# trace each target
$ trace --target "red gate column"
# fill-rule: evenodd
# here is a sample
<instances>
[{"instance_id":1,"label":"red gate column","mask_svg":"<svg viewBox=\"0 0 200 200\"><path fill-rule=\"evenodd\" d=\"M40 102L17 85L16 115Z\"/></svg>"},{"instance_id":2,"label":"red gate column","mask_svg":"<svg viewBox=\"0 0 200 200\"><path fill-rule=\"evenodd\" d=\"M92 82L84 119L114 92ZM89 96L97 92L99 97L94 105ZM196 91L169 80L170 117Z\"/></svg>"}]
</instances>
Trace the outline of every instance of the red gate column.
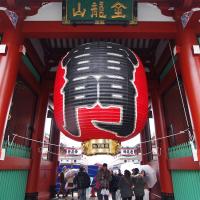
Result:
<instances>
[{"instance_id":1,"label":"red gate column","mask_svg":"<svg viewBox=\"0 0 200 200\"><path fill-rule=\"evenodd\" d=\"M55 188L56 190L56 183L57 173L57 169L59 162L58 163L59 159L59 154L60 150L59 146L54 146L53 149L54 154L53 155L53 162L52 177L51 188L50 186L51 197L54 197L56 193ZM53 122L53 143L57 145L59 145L60 141L60 132L56 125L56 123L54 119Z\"/></svg>"},{"instance_id":2,"label":"red gate column","mask_svg":"<svg viewBox=\"0 0 200 200\"><path fill-rule=\"evenodd\" d=\"M159 153L158 159L159 163L160 181L161 189L162 199L169 200L170 200L174 199L173 194L173 188L170 171L169 172L168 165L168 141L167 139L157 140L158 153ZM155 122L156 134L156 138L165 137L166 135L165 124L161 100L159 95L158 90L157 82L152 82L153 86L151 91L152 103L153 110Z\"/></svg>"},{"instance_id":3,"label":"red gate column","mask_svg":"<svg viewBox=\"0 0 200 200\"><path fill-rule=\"evenodd\" d=\"M37 143L33 141L31 145L32 151L31 157L32 159L31 168L29 173L26 191L26 195L25 199L28 200L37 200L38 198L38 184L40 173L40 167L42 151L41 149L42 145L41 143ZM40 141L43 141L44 131L45 122L47 107L48 104L49 90L47 82L44 81L41 85L41 89L37 107L35 122L34 131L32 139Z\"/></svg>"},{"instance_id":4,"label":"red gate column","mask_svg":"<svg viewBox=\"0 0 200 200\"><path fill-rule=\"evenodd\" d=\"M192 48L193 45L197 44L197 36L193 31L191 27L188 27L184 30L179 22L178 27L177 37L176 39L177 43L180 48L179 57L181 74L182 76L184 88L185 89L191 113L192 122L194 130L194 133L196 141L198 160L200 160L200 103L199 105L200 99L200 60L199 55L193 55Z\"/></svg>"},{"instance_id":5,"label":"red gate column","mask_svg":"<svg viewBox=\"0 0 200 200\"><path fill-rule=\"evenodd\" d=\"M145 126L140 135L141 143L141 148L142 160L141 164L143 164L144 165L148 163L149 159L148 159L151 154L152 149L148 149L148 147L149 143L144 141L152 140L151 139L150 133L149 130L150 132L149 127L149 119L148 119Z\"/></svg>"},{"instance_id":6,"label":"red gate column","mask_svg":"<svg viewBox=\"0 0 200 200\"><path fill-rule=\"evenodd\" d=\"M7 28L5 32L3 33L3 37L2 44L6 44L7 46L7 51L6 55L0 55L0 155L1 153L1 148L3 143L6 124L9 111L9 108L12 97L13 92L15 85L16 80L19 67L19 63L21 56L19 50L22 43L23 39L21 31L21 24L22 20L21 17L18 21L16 28L14 28L9 20L7 22Z\"/></svg>"},{"instance_id":7,"label":"red gate column","mask_svg":"<svg viewBox=\"0 0 200 200\"><path fill-rule=\"evenodd\" d=\"M141 149L142 159L141 164L144 165L148 163L147 154L147 152L146 143L142 143L145 141L146 141L145 132L146 134L145 130L144 128L140 134L141 144Z\"/></svg>"}]
</instances>

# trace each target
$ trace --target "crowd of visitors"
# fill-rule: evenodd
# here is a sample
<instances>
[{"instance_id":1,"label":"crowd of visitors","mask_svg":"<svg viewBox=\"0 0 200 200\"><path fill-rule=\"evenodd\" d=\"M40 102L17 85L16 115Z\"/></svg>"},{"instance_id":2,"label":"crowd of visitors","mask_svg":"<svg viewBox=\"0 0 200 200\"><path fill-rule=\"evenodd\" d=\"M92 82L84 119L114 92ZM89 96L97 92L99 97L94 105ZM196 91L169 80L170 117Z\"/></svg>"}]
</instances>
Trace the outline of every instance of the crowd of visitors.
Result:
<instances>
[{"instance_id":1,"label":"crowd of visitors","mask_svg":"<svg viewBox=\"0 0 200 200\"><path fill-rule=\"evenodd\" d=\"M132 173L128 170L125 170L123 175L119 169L117 173L113 173L113 171L108 169L107 165L108 164L104 163L98 172L92 183L90 183L90 178L86 171L85 171L84 167L80 167L79 172L72 177L69 177L67 182L64 175L66 171L65 166L60 174L60 190L58 193L58 197L61 193L63 196L67 196L71 190L72 194L72 200L73 198L73 190L76 189L78 190L78 196L79 200L86 200L86 188L92 187L92 191L96 191L98 200L108 200L110 195L112 196L112 200L133 200L131 199L140 200L149 200L148 194L145 195L145 190L148 190L145 177L146 175L144 169L140 172L138 168L133 168ZM73 187L68 187L71 185Z\"/></svg>"}]
</instances>

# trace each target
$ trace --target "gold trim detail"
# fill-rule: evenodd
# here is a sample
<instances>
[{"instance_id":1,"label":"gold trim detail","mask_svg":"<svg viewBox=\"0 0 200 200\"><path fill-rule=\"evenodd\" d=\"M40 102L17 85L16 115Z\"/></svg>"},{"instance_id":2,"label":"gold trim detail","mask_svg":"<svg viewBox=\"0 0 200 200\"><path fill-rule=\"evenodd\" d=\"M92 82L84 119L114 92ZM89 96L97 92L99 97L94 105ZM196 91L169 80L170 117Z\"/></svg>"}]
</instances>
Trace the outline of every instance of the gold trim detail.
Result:
<instances>
[{"instance_id":1,"label":"gold trim detail","mask_svg":"<svg viewBox=\"0 0 200 200\"><path fill-rule=\"evenodd\" d=\"M121 146L119 142L115 140L109 139L91 139L91 140L83 142L82 145L82 150L83 154L87 155L91 155L104 154L114 155L118 154Z\"/></svg>"}]
</instances>

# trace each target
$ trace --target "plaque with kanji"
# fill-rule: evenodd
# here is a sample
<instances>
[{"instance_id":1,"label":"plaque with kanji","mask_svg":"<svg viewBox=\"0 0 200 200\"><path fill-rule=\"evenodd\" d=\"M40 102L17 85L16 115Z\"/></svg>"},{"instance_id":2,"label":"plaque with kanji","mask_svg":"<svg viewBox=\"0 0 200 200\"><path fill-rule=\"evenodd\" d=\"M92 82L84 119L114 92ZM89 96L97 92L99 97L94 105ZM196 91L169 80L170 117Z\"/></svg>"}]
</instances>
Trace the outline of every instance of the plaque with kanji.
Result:
<instances>
[{"instance_id":1,"label":"plaque with kanji","mask_svg":"<svg viewBox=\"0 0 200 200\"><path fill-rule=\"evenodd\" d=\"M62 7L62 11L63 23L66 24L120 24L136 24L137 22L137 1L135 0L108 0L110 1L102 0L64 0L63 3Z\"/></svg>"}]
</instances>

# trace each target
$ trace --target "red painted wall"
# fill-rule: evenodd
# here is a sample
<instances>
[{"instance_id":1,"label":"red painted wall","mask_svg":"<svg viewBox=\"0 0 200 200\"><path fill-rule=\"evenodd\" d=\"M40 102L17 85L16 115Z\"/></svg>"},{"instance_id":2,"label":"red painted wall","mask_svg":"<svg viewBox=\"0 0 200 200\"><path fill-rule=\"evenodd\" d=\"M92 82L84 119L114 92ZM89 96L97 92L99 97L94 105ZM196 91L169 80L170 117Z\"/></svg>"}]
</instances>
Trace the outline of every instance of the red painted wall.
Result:
<instances>
[{"instance_id":1,"label":"red painted wall","mask_svg":"<svg viewBox=\"0 0 200 200\"><path fill-rule=\"evenodd\" d=\"M52 177L53 163L49 161L43 161L41 162L40 173L39 182L38 186L39 200L49 200L50 198L50 185L51 187Z\"/></svg>"},{"instance_id":2,"label":"red painted wall","mask_svg":"<svg viewBox=\"0 0 200 200\"><path fill-rule=\"evenodd\" d=\"M26 137L31 138L32 131L31 127L33 127L34 118L35 110L37 99L37 97L29 87L19 76L15 86L14 93L11 105L10 112L10 120L8 120L7 126L6 128L5 139L7 139L7 135L11 133L17 134ZM24 145L29 146L29 142L24 140L24 139L19 138L15 138L14 142L20 144Z\"/></svg>"},{"instance_id":3,"label":"red painted wall","mask_svg":"<svg viewBox=\"0 0 200 200\"><path fill-rule=\"evenodd\" d=\"M181 98L180 92L179 90L177 81L175 80L173 84L166 90L162 96L164 111L166 126L167 133L168 135L175 134L186 129L187 129L187 125L185 117L182 103ZM184 134L180 135L169 138L169 145L172 146L178 145L184 143L188 141L189 139L187 134ZM183 88L182 88L181 92L182 92L184 100L185 100L184 103L187 111L187 105ZM189 116L188 114L188 118L189 120Z\"/></svg>"}]
</instances>

